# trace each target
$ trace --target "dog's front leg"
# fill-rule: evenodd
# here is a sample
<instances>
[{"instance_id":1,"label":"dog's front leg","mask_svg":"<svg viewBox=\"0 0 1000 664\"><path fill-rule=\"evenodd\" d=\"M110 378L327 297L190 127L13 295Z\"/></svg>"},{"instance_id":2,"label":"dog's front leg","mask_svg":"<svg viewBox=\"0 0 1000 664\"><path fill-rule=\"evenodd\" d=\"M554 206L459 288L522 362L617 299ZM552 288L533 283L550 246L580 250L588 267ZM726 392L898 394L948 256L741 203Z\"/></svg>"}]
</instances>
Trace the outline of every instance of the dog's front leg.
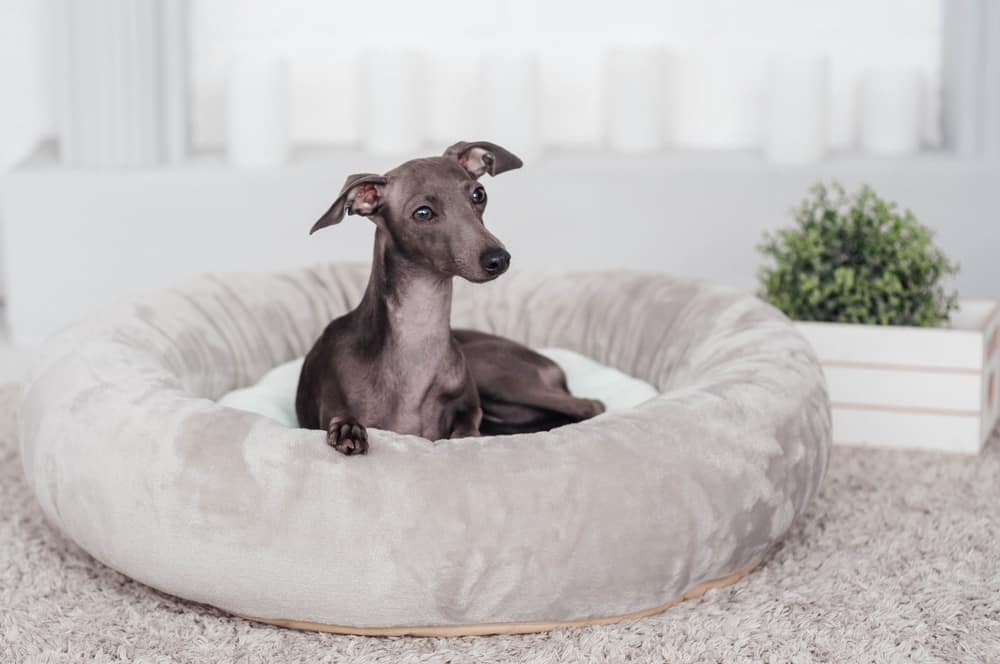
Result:
<instances>
[{"instance_id":1,"label":"dog's front leg","mask_svg":"<svg viewBox=\"0 0 1000 664\"><path fill-rule=\"evenodd\" d=\"M308 379L309 357L303 369L303 376L300 381L296 407L301 425L308 428L325 428L327 435L327 443L336 450L346 455L356 455L365 454L368 450L367 431L352 413L353 409L346 399L335 374L331 373L327 380L320 382Z\"/></svg>"}]
</instances>

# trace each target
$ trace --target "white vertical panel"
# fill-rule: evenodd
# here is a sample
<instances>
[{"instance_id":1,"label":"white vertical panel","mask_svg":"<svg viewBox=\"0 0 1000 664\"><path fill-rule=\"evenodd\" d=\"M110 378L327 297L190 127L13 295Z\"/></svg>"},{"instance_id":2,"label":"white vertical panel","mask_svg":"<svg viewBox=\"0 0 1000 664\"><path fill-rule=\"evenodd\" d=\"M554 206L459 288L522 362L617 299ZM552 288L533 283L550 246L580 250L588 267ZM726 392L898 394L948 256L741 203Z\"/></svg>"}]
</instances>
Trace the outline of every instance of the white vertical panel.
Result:
<instances>
[{"instance_id":1,"label":"white vertical panel","mask_svg":"<svg viewBox=\"0 0 1000 664\"><path fill-rule=\"evenodd\" d=\"M657 44L626 44L613 47L607 55L605 94L606 132L609 145L612 149L626 153L637 153L655 151L663 147L666 130L664 88L666 83L664 73L665 51Z\"/></svg>"},{"instance_id":2,"label":"white vertical panel","mask_svg":"<svg viewBox=\"0 0 1000 664\"><path fill-rule=\"evenodd\" d=\"M980 122L982 69L981 65L982 47L981 38L984 0L948 0L944 4L942 62L943 102L943 116L944 138L947 146L959 155L970 156L979 153L981 148L981 135Z\"/></svg>"},{"instance_id":3,"label":"white vertical panel","mask_svg":"<svg viewBox=\"0 0 1000 664\"><path fill-rule=\"evenodd\" d=\"M361 94L361 49L352 47L339 47L331 49L303 49L294 54L289 60L290 140L294 141L346 145L357 145L361 139L360 125L365 101Z\"/></svg>"},{"instance_id":4,"label":"white vertical panel","mask_svg":"<svg viewBox=\"0 0 1000 664\"><path fill-rule=\"evenodd\" d=\"M819 160L825 154L830 141L829 123L830 89L829 58L820 53L780 53L771 58L768 67L765 110L765 153L770 160L782 163L805 163Z\"/></svg>"},{"instance_id":5,"label":"white vertical panel","mask_svg":"<svg viewBox=\"0 0 1000 664\"><path fill-rule=\"evenodd\" d=\"M61 100L66 113L60 127L63 160L71 165L89 167L151 166L163 161L167 148L176 159L183 155L186 145L186 43L185 0L66 0L60 4L61 24Z\"/></svg>"},{"instance_id":6,"label":"white vertical panel","mask_svg":"<svg viewBox=\"0 0 1000 664\"><path fill-rule=\"evenodd\" d=\"M95 26L100 17L95 10L89 11L88 2L67 0L73 19L69 26L75 31L74 40L75 51L67 54L72 67L68 72L69 81L76 96L70 99L69 112L78 115L79 119L73 126L77 129L76 144L77 165L96 151L100 144L99 110L94 109L98 96L98 65L96 61Z\"/></svg>"},{"instance_id":7,"label":"white vertical panel","mask_svg":"<svg viewBox=\"0 0 1000 664\"><path fill-rule=\"evenodd\" d=\"M483 64L483 76L484 88L482 108L483 129L482 138L496 142L511 150L528 164L540 153L537 60L533 52L527 49L512 50L499 46L487 51Z\"/></svg>"},{"instance_id":8,"label":"white vertical panel","mask_svg":"<svg viewBox=\"0 0 1000 664\"><path fill-rule=\"evenodd\" d=\"M436 149L442 149L460 140L477 140L476 135L481 128L480 118L482 111L482 55L480 46L474 42L450 42L427 50L424 60L425 71L423 108L425 116L424 139Z\"/></svg>"},{"instance_id":9,"label":"white vertical panel","mask_svg":"<svg viewBox=\"0 0 1000 664\"><path fill-rule=\"evenodd\" d=\"M159 61L157 32L159 27L155 22L157 0L122 0L132 6L132 24L126 25L123 32L129 41L129 49L133 56L127 75L123 74L123 89L129 97L126 105L135 139L127 157L128 161L136 165L150 165L162 162L159 112L163 102Z\"/></svg>"},{"instance_id":10,"label":"white vertical panel","mask_svg":"<svg viewBox=\"0 0 1000 664\"><path fill-rule=\"evenodd\" d=\"M859 128L859 104L861 77L864 65L860 58L850 58L837 53L831 60L830 134L829 146L832 150L843 151L851 151L857 148Z\"/></svg>"},{"instance_id":11,"label":"white vertical panel","mask_svg":"<svg viewBox=\"0 0 1000 664\"><path fill-rule=\"evenodd\" d=\"M750 149L761 145L764 82L766 73L766 59L753 51L691 49L675 51L668 60L666 103L669 114L669 142L679 147L701 149Z\"/></svg>"},{"instance_id":12,"label":"white vertical panel","mask_svg":"<svg viewBox=\"0 0 1000 664\"><path fill-rule=\"evenodd\" d=\"M900 155L913 154L919 150L921 142L921 130L925 83L921 70L914 68L893 68L879 66L866 71L862 84L860 124L861 147L869 153L884 155Z\"/></svg>"},{"instance_id":13,"label":"white vertical panel","mask_svg":"<svg viewBox=\"0 0 1000 664\"><path fill-rule=\"evenodd\" d=\"M423 80L424 70L419 52L409 47L371 47L363 56L362 98L366 101L366 110L363 122L364 147L373 153L398 156L412 154L423 144L424 110L421 104L424 92Z\"/></svg>"},{"instance_id":14,"label":"white vertical panel","mask_svg":"<svg viewBox=\"0 0 1000 664\"><path fill-rule=\"evenodd\" d=\"M60 138L59 145L62 160L66 163L74 163L78 158L79 150L80 126L81 114L71 110L79 93L76 88L80 83L75 60L71 55L79 50L78 43L78 32L75 28L75 17L72 0L62 0L58 3L54 18L56 58L54 65L54 72L57 82L54 98L57 104L56 133Z\"/></svg>"},{"instance_id":15,"label":"white vertical panel","mask_svg":"<svg viewBox=\"0 0 1000 664\"><path fill-rule=\"evenodd\" d=\"M982 400L982 436L985 440L995 428L1000 420L1000 304L993 312L984 328L984 376Z\"/></svg>"},{"instance_id":16,"label":"white vertical panel","mask_svg":"<svg viewBox=\"0 0 1000 664\"><path fill-rule=\"evenodd\" d=\"M61 105L52 97L52 50L63 44L55 36L53 16L54 3L40 0L4 0L0 5L0 87L2 98L0 102L0 173L30 154L39 142L52 134L60 120L56 114Z\"/></svg>"},{"instance_id":17,"label":"white vertical panel","mask_svg":"<svg viewBox=\"0 0 1000 664\"><path fill-rule=\"evenodd\" d=\"M162 151L167 161L176 163L185 159L188 151L189 133L189 120L188 68L190 43L189 36L189 9L187 0L160 0L159 5L158 21L160 28L157 35L160 41L159 56L162 96L160 107L160 118L162 130Z\"/></svg>"},{"instance_id":18,"label":"white vertical panel","mask_svg":"<svg viewBox=\"0 0 1000 664\"><path fill-rule=\"evenodd\" d=\"M227 102L227 151L230 163L242 167L269 167L278 166L286 160L288 151L288 121L287 64L283 58L276 54L249 52L234 59L229 68Z\"/></svg>"},{"instance_id":19,"label":"white vertical panel","mask_svg":"<svg viewBox=\"0 0 1000 664\"><path fill-rule=\"evenodd\" d=\"M984 69L983 74L983 142L986 154L995 159L1000 159L1000 1L985 2L985 15L983 19Z\"/></svg>"},{"instance_id":20,"label":"white vertical panel","mask_svg":"<svg viewBox=\"0 0 1000 664\"><path fill-rule=\"evenodd\" d=\"M539 50L539 101L542 140L544 144L558 147L587 148L598 146L602 141L604 130L603 112L604 64L604 51L601 40L593 36L587 38L559 36L542 45Z\"/></svg>"},{"instance_id":21,"label":"white vertical panel","mask_svg":"<svg viewBox=\"0 0 1000 664\"><path fill-rule=\"evenodd\" d=\"M140 149L141 135L136 116L140 111L136 103L141 103L136 89L136 71L142 68L144 64L136 47L139 39L135 32L141 6L146 0L131 2L120 0L106 0L102 6L102 25L106 33L100 41L104 44L100 69L101 89L100 101L106 106L102 115L105 120L105 144L101 154L92 156L98 165L119 166L142 165L135 152Z\"/></svg>"}]
</instances>

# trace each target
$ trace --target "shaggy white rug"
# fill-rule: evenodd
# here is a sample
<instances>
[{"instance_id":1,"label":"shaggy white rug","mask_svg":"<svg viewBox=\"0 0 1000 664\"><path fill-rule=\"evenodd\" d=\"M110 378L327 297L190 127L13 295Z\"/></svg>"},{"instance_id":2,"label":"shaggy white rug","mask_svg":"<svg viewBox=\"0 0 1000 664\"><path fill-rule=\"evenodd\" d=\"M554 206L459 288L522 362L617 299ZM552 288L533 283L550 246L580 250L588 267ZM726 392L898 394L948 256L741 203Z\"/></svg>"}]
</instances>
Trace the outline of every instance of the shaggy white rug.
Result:
<instances>
[{"instance_id":1,"label":"shaggy white rug","mask_svg":"<svg viewBox=\"0 0 1000 664\"><path fill-rule=\"evenodd\" d=\"M0 389L0 662L401 662L575 663L582 662L1000 662L1000 440L995 439L980 457L969 458L923 453L835 448L827 479L812 506L763 566L735 585L682 604L659 616L617 624L522 636L420 639L353 637L294 631L252 623L156 592L102 566L47 525L22 478L15 437L15 388Z\"/></svg>"}]
</instances>

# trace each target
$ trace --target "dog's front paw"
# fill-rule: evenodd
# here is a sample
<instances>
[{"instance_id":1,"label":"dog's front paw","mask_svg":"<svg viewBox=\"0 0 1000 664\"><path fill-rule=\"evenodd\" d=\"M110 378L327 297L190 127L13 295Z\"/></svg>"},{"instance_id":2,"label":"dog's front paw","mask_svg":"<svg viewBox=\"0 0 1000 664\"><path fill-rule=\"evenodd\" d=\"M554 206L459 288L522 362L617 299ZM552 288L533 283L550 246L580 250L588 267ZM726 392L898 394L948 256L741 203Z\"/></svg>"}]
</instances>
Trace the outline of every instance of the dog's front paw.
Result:
<instances>
[{"instance_id":1,"label":"dog's front paw","mask_svg":"<svg viewBox=\"0 0 1000 664\"><path fill-rule=\"evenodd\" d=\"M327 443L336 450L346 455L356 455L365 454L368 450L367 433L365 427L352 417L346 418L332 418L329 424L328 429Z\"/></svg>"}]
</instances>

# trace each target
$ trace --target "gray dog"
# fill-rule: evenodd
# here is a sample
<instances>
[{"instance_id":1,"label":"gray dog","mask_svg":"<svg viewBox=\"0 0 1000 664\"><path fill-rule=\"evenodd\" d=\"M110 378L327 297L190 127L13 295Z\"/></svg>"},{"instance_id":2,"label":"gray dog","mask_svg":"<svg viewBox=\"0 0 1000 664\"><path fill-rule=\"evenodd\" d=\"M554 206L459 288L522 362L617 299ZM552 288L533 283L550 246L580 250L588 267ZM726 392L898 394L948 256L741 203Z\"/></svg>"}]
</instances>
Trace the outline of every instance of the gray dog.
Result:
<instances>
[{"instance_id":1,"label":"gray dog","mask_svg":"<svg viewBox=\"0 0 1000 664\"><path fill-rule=\"evenodd\" d=\"M605 410L602 402L570 396L563 372L556 364L521 344L480 332L450 328L453 276L479 283L490 281L507 271L511 257L501 242L486 229L482 218L488 197L478 178L485 173L496 175L522 166L521 160L503 148L488 142L458 143L446 150L443 156L411 160L384 174L349 175L341 192L311 232L340 222L345 213L369 217L376 225L372 273L365 293L358 307L329 324L305 359L297 389L296 410L301 427L327 430L329 444L344 454L364 454L368 448L366 426L437 439L493 434L540 431L595 416Z\"/></svg>"}]
</instances>

